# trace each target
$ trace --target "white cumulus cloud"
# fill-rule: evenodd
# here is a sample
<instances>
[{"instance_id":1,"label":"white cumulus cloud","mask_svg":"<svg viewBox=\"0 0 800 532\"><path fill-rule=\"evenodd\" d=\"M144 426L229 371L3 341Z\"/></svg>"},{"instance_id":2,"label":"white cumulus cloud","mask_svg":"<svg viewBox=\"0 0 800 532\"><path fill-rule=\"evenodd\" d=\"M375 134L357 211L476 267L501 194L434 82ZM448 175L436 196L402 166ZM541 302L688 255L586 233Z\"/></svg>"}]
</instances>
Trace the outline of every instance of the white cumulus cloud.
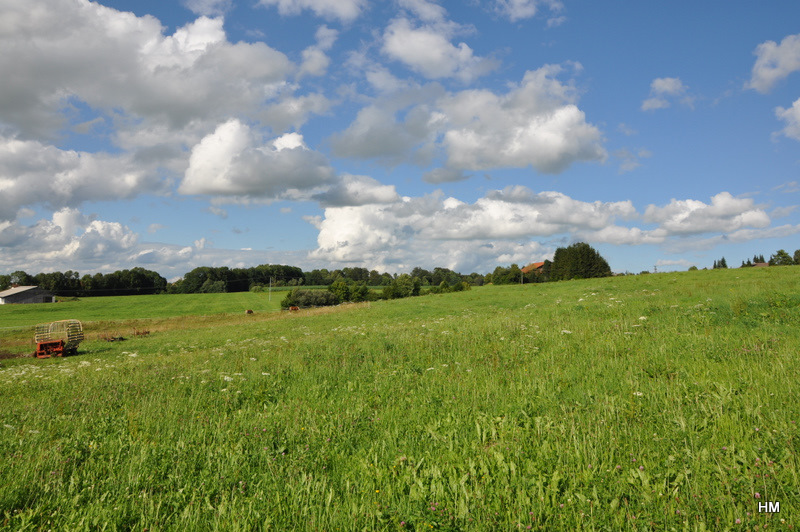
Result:
<instances>
[{"instance_id":1,"label":"white cumulus cloud","mask_svg":"<svg viewBox=\"0 0 800 532\"><path fill-rule=\"evenodd\" d=\"M146 172L132 157L125 155L93 154L69 150L61 150L53 146L34 141L21 140L16 138L0 137L0 221L13 219L18 209L25 206L44 205L56 211L66 206L75 207L86 201L115 200L133 197L144 192L159 192L163 185L157 177Z\"/></svg>"},{"instance_id":2,"label":"white cumulus cloud","mask_svg":"<svg viewBox=\"0 0 800 532\"><path fill-rule=\"evenodd\" d=\"M355 121L344 131L331 137L334 153L340 156L377 159L392 163L417 157L417 162L424 164L440 151L446 157L446 170L432 170L424 176L427 182L443 182L460 180L462 176L458 171L532 167L543 173L558 173L578 161L603 161L607 157L602 134L597 127L587 122L584 112L577 107L575 91L570 83L563 83L556 78L563 70L559 65L548 65L525 74L521 83L511 87L504 95L488 90L467 90L446 94L435 84L371 104L360 111ZM405 100L409 110L399 119L398 102Z\"/></svg>"},{"instance_id":3,"label":"white cumulus cloud","mask_svg":"<svg viewBox=\"0 0 800 532\"><path fill-rule=\"evenodd\" d=\"M800 70L800 34L786 36L779 45L773 41L767 41L757 46L754 54L758 57L752 69L751 79L746 86L762 93L767 93L779 82L794 72Z\"/></svg>"},{"instance_id":4,"label":"white cumulus cloud","mask_svg":"<svg viewBox=\"0 0 800 532\"><path fill-rule=\"evenodd\" d=\"M454 46L450 41L454 26L450 24L438 24L416 27L407 18L398 18L391 22L384 33L383 51L388 56L403 63L410 68L429 79L455 78L465 82L469 82L494 70L499 65L494 59L476 56L472 50L464 41Z\"/></svg>"},{"instance_id":5,"label":"white cumulus cloud","mask_svg":"<svg viewBox=\"0 0 800 532\"><path fill-rule=\"evenodd\" d=\"M477 170L502 167L522 168L530 166L543 173L559 173L576 161L603 161L607 155L602 145L602 135L596 127L586 122L585 114L574 104L575 96L570 86L563 84L554 77L562 71L560 66L549 65L526 73L521 84L502 96L487 90L467 90L442 99L439 103L447 119L447 127L443 141L450 167Z\"/></svg>"},{"instance_id":6,"label":"white cumulus cloud","mask_svg":"<svg viewBox=\"0 0 800 532\"><path fill-rule=\"evenodd\" d=\"M296 133L286 134L267 144L260 143L251 128L234 118L222 124L193 148L184 178L178 190L181 194L201 194L237 200L258 199L268 200L303 191L310 191L319 186L329 184L333 179L334 173L324 156L305 147L302 136Z\"/></svg>"},{"instance_id":7,"label":"white cumulus cloud","mask_svg":"<svg viewBox=\"0 0 800 532\"><path fill-rule=\"evenodd\" d=\"M354 206L374 204L383 204L392 203L400 199L394 185L384 185L371 177L346 174L340 178L339 182L326 191L312 197L324 206Z\"/></svg>"},{"instance_id":8,"label":"white cumulus cloud","mask_svg":"<svg viewBox=\"0 0 800 532\"><path fill-rule=\"evenodd\" d=\"M688 235L715 232L729 233L746 228L755 228L759 229L767 227L770 223L769 217L764 210L756 207L752 198L736 198L727 192L721 192L711 198L711 203L707 204L697 200L678 200L674 199L667 205L663 207L652 205L648 206L644 215L645 222L658 224L660 228L672 235Z\"/></svg>"},{"instance_id":9,"label":"white cumulus cloud","mask_svg":"<svg viewBox=\"0 0 800 532\"><path fill-rule=\"evenodd\" d=\"M800 98L793 103L792 107L785 109L781 107L776 108L775 113L777 117L785 122L785 127L779 132L788 137L800 141Z\"/></svg>"}]
</instances>

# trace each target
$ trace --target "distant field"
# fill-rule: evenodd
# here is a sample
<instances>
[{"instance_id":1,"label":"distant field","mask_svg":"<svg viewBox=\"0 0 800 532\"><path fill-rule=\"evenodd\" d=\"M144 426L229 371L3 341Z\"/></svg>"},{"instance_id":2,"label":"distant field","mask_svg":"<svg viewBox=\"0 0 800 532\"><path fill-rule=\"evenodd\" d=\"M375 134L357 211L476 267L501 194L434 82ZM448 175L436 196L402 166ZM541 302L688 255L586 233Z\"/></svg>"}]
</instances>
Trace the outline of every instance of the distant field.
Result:
<instances>
[{"instance_id":1,"label":"distant field","mask_svg":"<svg viewBox=\"0 0 800 532\"><path fill-rule=\"evenodd\" d=\"M106 321L210 315L225 313L238 313L248 309L256 311L275 311L280 309L280 300L285 296L285 292L273 292L270 303L268 293L243 293L205 294L191 294L95 297L80 298L79 301L68 301L51 304L0 305L0 335L4 327L32 326L38 323L66 319L77 319L88 322L95 321Z\"/></svg>"},{"instance_id":2,"label":"distant field","mask_svg":"<svg viewBox=\"0 0 800 532\"><path fill-rule=\"evenodd\" d=\"M50 360L22 359L0 360L0 526L15 530L530 530L717 530L789 529L799 526L800 471L800 266L658 274L519 286L482 287L465 292L287 313L263 313L248 321L240 310L263 301L199 295L197 301L224 313L208 318L187 314L187 300L180 300L151 336L118 343L86 341L77 357ZM147 308L166 316L171 299L157 296L134 312L144 317ZM758 503L780 503L780 514L758 513ZM122 299L114 317L133 311L133 299Z\"/></svg>"}]
</instances>

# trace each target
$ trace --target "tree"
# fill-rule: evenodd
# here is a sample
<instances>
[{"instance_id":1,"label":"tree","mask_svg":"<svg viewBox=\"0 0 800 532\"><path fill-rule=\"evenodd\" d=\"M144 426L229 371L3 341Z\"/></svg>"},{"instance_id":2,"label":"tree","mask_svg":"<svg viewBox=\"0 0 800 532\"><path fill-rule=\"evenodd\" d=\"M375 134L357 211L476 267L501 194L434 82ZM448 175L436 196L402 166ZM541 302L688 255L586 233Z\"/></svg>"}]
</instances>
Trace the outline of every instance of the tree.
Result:
<instances>
[{"instance_id":1,"label":"tree","mask_svg":"<svg viewBox=\"0 0 800 532\"><path fill-rule=\"evenodd\" d=\"M347 282L341 278L331 284L328 288L329 291L334 294L338 303L350 301L350 289Z\"/></svg>"},{"instance_id":2,"label":"tree","mask_svg":"<svg viewBox=\"0 0 800 532\"><path fill-rule=\"evenodd\" d=\"M770 257L769 264L770 266L774 266L793 265L794 261L785 250L781 249L774 254Z\"/></svg>"},{"instance_id":3,"label":"tree","mask_svg":"<svg viewBox=\"0 0 800 532\"><path fill-rule=\"evenodd\" d=\"M800 249L796 250L795 251L793 256L794 264L796 265L800 265Z\"/></svg>"},{"instance_id":4,"label":"tree","mask_svg":"<svg viewBox=\"0 0 800 532\"><path fill-rule=\"evenodd\" d=\"M29 286L34 284L34 278L30 275L23 271L19 270L14 272L10 276L10 282L12 285L15 284L21 286Z\"/></svg>"},{"instance_id":5,"label":"tree","mask_svg":"<svg viewBox=\"0 0 800 532\"><path fill-rule=\"evenodd\" d=\"M593 248L586 243L580 242L565 248L558 248L555 253L550 275L552 280L562 280L603 277L611 276L611 270L606 260Z\"/></svg>"},{"instance_id":6,"label":"tree","mask_svg":"<svg viewBox=\"0 0 800 532\"><path fill-rule=\"evenodd\" d=\"M9 275L0 275L0 291L4 291L10 287L11 279Z\"/></svg>"}]
</instances>

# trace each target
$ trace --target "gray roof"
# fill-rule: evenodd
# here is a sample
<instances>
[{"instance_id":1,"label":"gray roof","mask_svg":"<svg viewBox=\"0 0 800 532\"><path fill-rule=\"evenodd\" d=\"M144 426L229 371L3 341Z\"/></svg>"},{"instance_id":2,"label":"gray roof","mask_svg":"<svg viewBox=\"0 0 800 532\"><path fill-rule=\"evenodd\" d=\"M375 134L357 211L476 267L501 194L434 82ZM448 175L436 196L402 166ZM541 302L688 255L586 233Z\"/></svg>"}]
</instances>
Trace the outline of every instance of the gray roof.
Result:
<instances>
[{"instance_id":1,"label":"gray roof","mask_svg":"<svg viewBox=\"0 0 800 532\"><path fill-rule=\"evenodd\" d=\"M38 289L38 286L18 286L20 287L13 288L0 292L0 298L4 298L34 289Z\"/></svg>"}]
</instances>

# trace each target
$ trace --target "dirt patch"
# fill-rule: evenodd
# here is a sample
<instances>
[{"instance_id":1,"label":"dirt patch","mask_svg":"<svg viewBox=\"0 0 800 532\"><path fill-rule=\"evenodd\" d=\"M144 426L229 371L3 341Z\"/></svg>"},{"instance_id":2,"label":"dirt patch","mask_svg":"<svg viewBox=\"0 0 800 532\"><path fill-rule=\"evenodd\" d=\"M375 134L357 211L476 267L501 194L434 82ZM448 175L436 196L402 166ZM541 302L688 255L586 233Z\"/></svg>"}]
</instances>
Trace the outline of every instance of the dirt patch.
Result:
<instances>
[{"instance_id":1,"label":"dirt patch","mask_svg":"<svg viewBox=\"0 0 800 532\"><path fill-rule=\"evenodd\" d=\"M0 351L0 360L6 359L19 358L25 357L25 354L13 353L6 352Z\"/></svg>"}]
</instances>

